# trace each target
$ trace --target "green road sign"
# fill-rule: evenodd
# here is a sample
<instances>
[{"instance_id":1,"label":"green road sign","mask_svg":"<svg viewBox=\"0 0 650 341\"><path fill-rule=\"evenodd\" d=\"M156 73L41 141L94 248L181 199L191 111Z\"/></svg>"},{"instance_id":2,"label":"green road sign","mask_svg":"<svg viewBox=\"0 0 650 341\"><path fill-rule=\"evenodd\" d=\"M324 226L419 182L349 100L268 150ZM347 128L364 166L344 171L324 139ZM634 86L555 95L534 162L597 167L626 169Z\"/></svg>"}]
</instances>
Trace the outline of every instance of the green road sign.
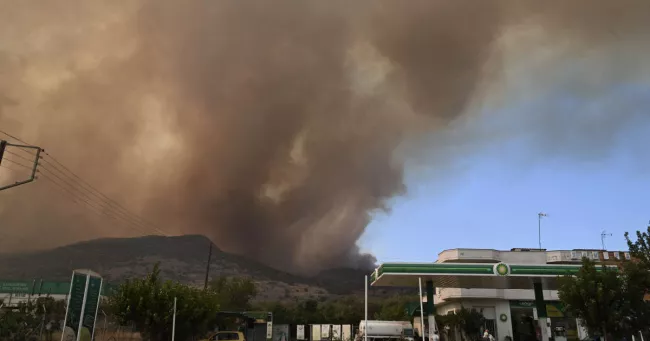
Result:
<instances>
[{"instance_id":1,"label":"green road sign","mask_svg":"<svg viewBox=\"0 0 650 341\"><path fill-rule=\"evenodd\" d=\"M29 287L30 283L26 281L22 282L16 281L9 281L7 282L0 282L0 293L17 293L28 294L29 292Z\"/></svg>"},{"instance_id":2,"label":"green road sign","mask_svg":"<svg viewBox=\"0 0 650 341\"><path fill-rule=\"evenodd\" d=\"M91 340L95 324L95 319L100 297L102 283L102 279L99 275L87 270L75 270L71 281L64 329L62 335L62 341L82 341Z\"/></svg>"},{"instance_id":3,"label":"green road sign","mask_svg":"<svg viewBox=\"0 0 650 341\"><path fill-rule=\"evenodd\" d=\"M64 334L70 334L71 331L74 336L73 340L76 340L79 328L79 322L81 317L83 306L83 302L85 294L87 275L82 273L74 272L73 275L70 292L68 300L68 305L65 323L65 329ZM70 335L63 335L67 338L61 339L66 341L70 339Z\"/></svg>"},{"instance_id":4,"label":"green road sign","mask_svg":"<svg viewBox=\"0 0 650 341\"><path fill-rule=\"evenodd\" d=\"M102 277L90 276L87 290L85 307L83 317L82 327L87 328L91 337L94 335L95 320L99 304L100 294L102 283Z\"/></svg>"}]
</instances>

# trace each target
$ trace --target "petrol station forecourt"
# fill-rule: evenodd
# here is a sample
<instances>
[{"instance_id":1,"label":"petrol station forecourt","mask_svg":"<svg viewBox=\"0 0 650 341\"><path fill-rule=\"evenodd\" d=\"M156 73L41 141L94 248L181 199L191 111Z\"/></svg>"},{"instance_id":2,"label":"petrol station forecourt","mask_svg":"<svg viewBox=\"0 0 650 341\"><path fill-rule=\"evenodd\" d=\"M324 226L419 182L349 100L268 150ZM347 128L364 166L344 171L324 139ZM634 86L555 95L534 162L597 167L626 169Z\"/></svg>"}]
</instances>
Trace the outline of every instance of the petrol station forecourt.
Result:
<instances>
[{"instance_id":1,"label":"petrol station forecourt","mask_svg":"<svg viewBox=\"0 0 650 341\"><path fill-rule=\"evenodd\" d=\"M575 275L582 265L509 264L501 262L496 264L488 263L384 263L378 266L370 276L370 285L374 287L418 287L421 279L426 291L426 305L423 309L427 316L427 324L436 328L434 296L437 288L486 289L533 289L535 296L535 305L537 309L538 324L541 331L542 341L548 341L551 333L543 290L558 290L560 276ZM496 323L512 323L500 319ZM615 265L607 267L617 268ZM419 321L419 317L414 320Z\"/></svg>"}]
</instances>

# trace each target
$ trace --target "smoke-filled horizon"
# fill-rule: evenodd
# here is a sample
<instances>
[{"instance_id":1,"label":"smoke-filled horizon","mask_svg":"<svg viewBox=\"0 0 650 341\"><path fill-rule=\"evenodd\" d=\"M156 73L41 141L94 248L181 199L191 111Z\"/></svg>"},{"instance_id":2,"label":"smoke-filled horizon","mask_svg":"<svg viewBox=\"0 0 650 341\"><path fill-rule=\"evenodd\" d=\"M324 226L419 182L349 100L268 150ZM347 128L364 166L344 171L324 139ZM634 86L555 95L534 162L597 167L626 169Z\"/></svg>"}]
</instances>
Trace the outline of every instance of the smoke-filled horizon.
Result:
<instances>
[{"instance_id":1,"label":"smoke-filled horizon","mask_svg":"<svg viewBox=\"0 0 650 341\"><path fill-rule=\"evenodd\" d=\"M357 242L376 211L388 210L387 200L407 192L404 182L405 160L422 150L439 148L435 143L420 143L434 136L445 136L455 124L479 119L480 108L497 108L524 98L534 98L556 87L580 97L599 97L616 85L643 80L647 73L643 60L650 31L650 4L646 1L408 1L203 1L179 2L170 0L45 2L0 0L0 127L46 149L89 182L134 211L173 234L205 234L224 250L239 253L291 272L310 273L337 266L370 267L375 261L372 255L360 254ZM7 252L54 246L100 236L128 236L134 233L114 222L94 217L65 199L42 178L37 183L0 193L0 218L4 239L18 241L2 247ZM640 114L636 110L616 111L581 130L582 118L549 113L543 125L524 111L516 114L523 120L530 119L521 132L497 129L503 135L533 131L540 135L539 145L549 145L571 134L563 149L579 152L586 141L605 140ZM517 92L505 91L518 79L531 76ZM491 138L477 134L478 146ZM445 144L467 143L450 139Z\"/></svg>"}]
</instances>

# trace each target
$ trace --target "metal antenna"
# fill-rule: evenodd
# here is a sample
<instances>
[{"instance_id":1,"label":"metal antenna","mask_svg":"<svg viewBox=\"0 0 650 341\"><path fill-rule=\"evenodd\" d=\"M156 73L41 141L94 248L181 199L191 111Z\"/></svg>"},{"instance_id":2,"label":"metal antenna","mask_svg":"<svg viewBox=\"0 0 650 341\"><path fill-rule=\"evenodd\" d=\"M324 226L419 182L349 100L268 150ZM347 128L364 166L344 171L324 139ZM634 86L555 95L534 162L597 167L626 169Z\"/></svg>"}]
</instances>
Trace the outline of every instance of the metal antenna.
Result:
<instances>
[{"instance_id":1,"label":"metal antenna","mask_svg":"<svg viewBox=\"0 0 650 341\"><path fill-rule=\"evenodd\" d=\"M541 221L543 217L547 217L548 215L545 213L540 212L539 214L538 212L538 239L539 247L540 251L542 249L541 238Z\"/></svg>"},{"instance_id":2,"label":"metal antenna","mask_svg":"<svg viewBox=\"0 0 650 341\"><path fill-rule=\"evenodd\" d=\"M603 230L601 234L601 238L602 250L604 251L606 250L605 243L605 238L612 235L611 233L607 233L606 230Z\"/></svg>"}]
</instances>

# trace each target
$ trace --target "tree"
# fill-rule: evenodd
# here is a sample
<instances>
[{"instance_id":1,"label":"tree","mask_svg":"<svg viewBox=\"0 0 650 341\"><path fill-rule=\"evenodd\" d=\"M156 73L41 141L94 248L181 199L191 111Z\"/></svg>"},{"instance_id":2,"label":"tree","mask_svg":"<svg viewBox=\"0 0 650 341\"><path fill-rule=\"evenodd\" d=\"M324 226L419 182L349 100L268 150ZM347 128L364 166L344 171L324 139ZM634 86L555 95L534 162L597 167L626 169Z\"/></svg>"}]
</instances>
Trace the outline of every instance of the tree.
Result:
<instances>
[{"instance_id":1,"label":"tree","mask_svg":"<svg viewBox=\"0 0 650 341\"><path fill-rule=\"evenodd\" d=\"M406 296L398 295L387 299L382 302L377 313L374 314L374 318L378 320L401 321L406 321L410 319L407 309L407 305L409 301ZM409 300L413 302L413 299Z\"/></svg>"},{"instance_id":2,"label":"tree","mask_svg":"<svg viewBox=\"0 0 650 341\"><path fill-rule=\"evenodd\" d=\"M218 295L221 309L225 311L243 311L250 310L251 306L251 301L257 294L257 289L254 282L248 278L238 278L220 277L210 282L210 288Z\"/></svg>"},{"instance_id":3,"label":"tree","mask_svg":"<svg viewBox=\"0 0 650 341\"><path fill-rule=\"evenodd\" d=\"M599 272L593 261L583 258L582 266L575 276L566 275L560 278L559 296L561 301L566 304L566 309L582 321L590 335L600 334L606 337L610 335L618 335L622 332L620 322L624 319L626 309L624 288L626 284L623 276L619 276L619 272L614 269L603 267Z\"/></svg>"},{"instance_id":4,"label":"tree","mask_svg":"<svg viewBox=\"0 0 650 341\"><path fill-rule=\"evenodd\" d=\"M7 340L14 340L18 341L27 340L28 337L35 334L39 320L37 316L33 314L34 308L33 303L20 303L13 309L6 309L0 317L0 339Z\"/></svg>"},{"instance_id":5,"label":"tree","mask_svg":"<svg viewBox=\"0 0 650 341\"><path fill-rule=\"evenodd\" d=\"M333 324L344 324L357 323L364 318L364 302L361 298L353 296L346 296L337 299L323 302L318 306L322 311L322 321L332 321Z\"/></svg>"},{"instance_id":6,"label":"tree","mask_svg":"<svg viewBox=\"0 0 650 341\"><path fill-rule=\"evenodd\" d=\"M640 262L640 264L646 268L646 269L650 269L650 225L646 232L636 231L637 241L631 241L629 233L625 232L625 237L628 245L631 256Z\"/></svg>"},{"instance_id":7,"label":"tree","mask_svg":"<svg viewBox=\"0 0 650 341\"><path fill-rule=\"evenodd\" d=\"M466 339L473 340L478 340L481 335L482 335L481 330L485 323L485 319L481 312L474 309L468 309L461 306L461 309L455 313L458 325L464 334Z\"/></svg>"},{"instance_id":8,"label":"tree","mask_svg":"<svg viewBox=\"0 0 650 341\"><path fill-rule=\"evenodd\" d=\"M454 311L450 311L445 315L440 315L436 316L436 321L438 325L443 327L443 331L444 330L448 329L444 327L449 327L449 330L454 332L459 328L461 324L460 322L460 318Z\"/></svg>"},{"instance_id":9,"label":"tree","mask_svg":"<svg viewBox=\"0 0 650 341\"><path fill-rule=\"evenodd\" d=\"M273 322L279 324L303 324L305 323L294 315L294 306L288 304L284 304L280 302L266 302L258 305L254 310L267 311L272 312L273 316Z\"/></svg>"},{"instance_id":10,"label":"tree","mask_svg":"<svg viewBox=\"0 0 650 341\"><path fill-rule=\"evenodd\" d=\"M644 297L650 287L650 276L647 268L641 264L634 262L625 262L622 267L622 281L624 286L621 288L623 300L623 308L624 318L622 321L622 328L627 330L628 333L635 333L640 330L647 329L650 327L650 302L644 301Z\"/></svg>"},{"instance_id":11,"label":"tree","mask_svg":"<svg viewBox=\"0 0 650 341\"><path fill-rule=\"evenodd\" d=\"M19 341L33 338L37 336L43 323L52 320L63 320L65 312L64 301L55 301L52 297L46 296L37 299L19 303L16 307L8 308L4 309L4 313L0 315L0 339L4 340L6 339Z\"/></svg>"},{"instance_id":12,"label":"tree","mask_svg":"<svg viewBox=\"0 0 650 341\"><path fill-rule=\"evenodd\" d=\"M46 321L59 321L65 319L66 304L66 300L56 300L50 296L46 296L44 297L38 297L35 301L35 307L37 310L37 314L41 316L45 314Z\"/></svg>"},{"instance_id":13,"label":"tree","mask_svg":"<svg viewBox=\"0 0 650 341\"><path fill-rule=\"evenodd\" d=\"M323 323L342 324L356 324L364 319L364 302L363 298L353 295L349 295L333 299L323 299L319 300L312 298L291 302L260 302L255 305L255 310L268 311L273 312L274 323L283 324L319 324ZM382 317L379 314L383 300L370 300L368 304L370 319ZM385 312L383 317L389 317Z\"/></svg>"},{"instance_id":14,"label":"tree","mask_svg":"<svg viewBox=\"0 0 650 341\"><path fill-rule=\"evenodd\" d=\"M626 300L628 304L629 315L627 320L630 328L635 331L650 327L650 302L641 299L647 294L650 287L650 225L646 232L636 231L637 240L631 241L629 233L625 233L625 237L633 260L624 264L624 271L626 279Z\"/></svg>"},{"instance_id":15,"label":"tree","mask_svg":"<svg viewBox=\"0 0 650 341\"><path fill-rule=\"evenodd\" d=\"M145 340L166 340L171 338L174 297L177 299L176 320L176 340L186 340L194 336L204 334L214 326L219 308L219 295L211 290L203 290L169 281L163 282L160 277L160 271L157 263L149 275L142 279L129 280L118 287L116 291L109 299L109 305L121 324L133 323L140 332Z\"/></svg>"},{"instance_id":16,"label":"tree","mask_svg":"<svg viewBox=\"0 0 650 341\"><path fill-rule=\"evenodd\" d=\"M461 325L459 316L453 310L445 315L440 315L436 316L436 321L441 328L441 331L446 334L447 337L444 339L450 340L450 334L454 335Z\"/></svg>"}]
</instances>

